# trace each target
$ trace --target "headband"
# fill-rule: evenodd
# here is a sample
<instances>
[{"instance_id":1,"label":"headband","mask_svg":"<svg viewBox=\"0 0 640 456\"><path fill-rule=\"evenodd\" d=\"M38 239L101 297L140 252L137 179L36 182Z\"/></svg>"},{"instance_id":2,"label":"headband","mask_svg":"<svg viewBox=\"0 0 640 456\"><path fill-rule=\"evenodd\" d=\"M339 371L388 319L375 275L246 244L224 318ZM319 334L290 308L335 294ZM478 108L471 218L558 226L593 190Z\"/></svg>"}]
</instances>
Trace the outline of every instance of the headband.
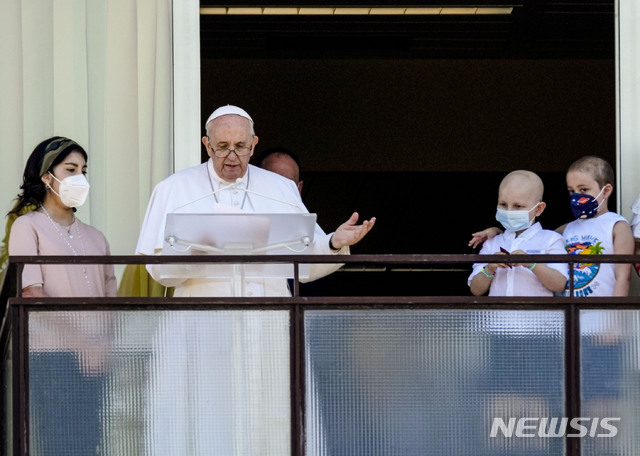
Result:
<instances>
[{"instance_id":1,"label":"headband","mask_svg":"<svg viewBox=\"0 0 640 456\"><path fill-rule=\"evenodd\" d=\"M68 148L72 146L80 147L76 142L70 139L66 138L61 138L53 141L46 146L44 155L41 162L40 171L40 178L48 171L52 164L61 153Z\"/></svg>"}]
</instances>

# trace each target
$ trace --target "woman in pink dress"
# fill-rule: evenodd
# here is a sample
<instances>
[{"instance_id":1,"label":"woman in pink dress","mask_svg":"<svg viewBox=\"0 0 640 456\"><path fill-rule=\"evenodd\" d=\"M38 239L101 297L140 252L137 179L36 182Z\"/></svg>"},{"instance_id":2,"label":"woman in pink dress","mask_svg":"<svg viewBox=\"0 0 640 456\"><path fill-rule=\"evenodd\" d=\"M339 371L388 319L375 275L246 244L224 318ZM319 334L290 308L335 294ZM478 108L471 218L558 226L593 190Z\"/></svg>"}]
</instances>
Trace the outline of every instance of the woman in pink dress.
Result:
<instances>
[{"instance_id":1,"label":"woman in pink dress","mask_svg":"<svg viewBox=\"0 0 640 456\"><path fill-rule=\"evenodd\" d=\"M96 454L100 446L102 427L100 417L105 376L112 337L111 325L105 312L89 311L83 312L58 310L53 312L29 312L29 351L31 447L44 455L81 455ZM75 208L83 204L88 195L89 185L85 176L87 169L87 152L73 140L62 137L52 137L39 144L29 157L23 175L22 191L8 217L12 224L9 239L9 254L15 256L62 255L66 256L89 255L105 256L110 254L108 242L99 230L80 221L75 215ZM51 264L26 264L22 276L22 297L101 297L118 295L113 265Z\"/></svg>"}]
</instances>

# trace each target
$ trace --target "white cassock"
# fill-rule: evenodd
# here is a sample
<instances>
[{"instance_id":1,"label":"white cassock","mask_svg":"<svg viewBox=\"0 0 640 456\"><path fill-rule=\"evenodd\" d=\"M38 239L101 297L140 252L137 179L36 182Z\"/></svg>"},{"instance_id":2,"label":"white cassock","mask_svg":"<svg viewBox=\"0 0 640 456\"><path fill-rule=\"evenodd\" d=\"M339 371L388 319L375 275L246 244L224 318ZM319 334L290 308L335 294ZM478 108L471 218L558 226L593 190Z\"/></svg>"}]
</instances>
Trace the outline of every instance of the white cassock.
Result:
<instances>
[{"instance_id":1,"label":"white cassock","mask_svg":"<svg viewBox=\"0 0 640 456\"><path fill-rule=\"evenodd\" d=\"M293 181L250 164L242 182L236 189L224 189L232 183L222 181L213 170L212 160L205 163L174 174L158 184L151 196L136 249L136 254L155 255L163 251L166 217L168 213L211 213L214 207L228 206L231 212L243 211L253 213L309 213L302 202L297 188ZM183 282L179 281L162 279L159 274L158 269L148 266L149 271L156 281L169 286L176 286L175 296L208 296L227 297L232 296L231 281L226 279L189 279ZM244 288L254 296L290 296L285 279L248 279ZM329 236L316 224L312 247L308 254L333 254L329 246ZM320 264L311 266L309 281L325 276L339 268L339 264ZM350 250L346 246L338 254L348 254ZM243 191L243 187L247 188L251 193Z\"/></svg>"},{"instance_id":2,"label":"white cassock","mask_svg":"<svg viewBox=\"0 0 640 456\"><path fill-rule=\"evenodd\" d=\"M281 455L290 453L289 322L287 312L231 311L197 312L164 312L152 348L150 372L146 454L153 455ZM166 215L170 213L211 213L214 207L229 206L229 212L274 213L308 213L293 181L250 164L241 184L234 188L217 176L210 161L174 174L158 184L151 197L136 249L137 254L156 255L161 253L164 242ZM159 277L160 267L148 267L150 274L162 284L175 287L174 297L233 297L231 279L219 278L166 280ZM287 281L282 278L246 278L243 286L248 296L290 296ZM332 254L329 244L330 237L316 224L313 242L309 254ZM308 281L320 278L338 269L340 264L311 265ZM341 249L340 254L349 254L349 247Z\"/></svg>"}]
</instances>

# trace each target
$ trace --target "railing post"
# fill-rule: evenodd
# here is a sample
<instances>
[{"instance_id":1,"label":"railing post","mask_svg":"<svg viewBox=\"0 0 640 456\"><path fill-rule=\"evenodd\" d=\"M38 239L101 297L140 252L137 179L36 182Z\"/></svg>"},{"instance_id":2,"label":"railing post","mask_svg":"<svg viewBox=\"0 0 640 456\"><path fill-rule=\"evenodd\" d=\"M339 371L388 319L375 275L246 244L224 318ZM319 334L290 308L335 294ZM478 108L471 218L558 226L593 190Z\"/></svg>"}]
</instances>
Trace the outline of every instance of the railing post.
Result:
<instances>
[{"instance_id":1,"label":"railing post","mask_svg":"<svg viewBox=\"0 0 640 456\"><path fill-rule=\"evenodd\" d=\"M574 304L569 304L565 312L565 374L566 406L566 415L570 420L576 417L580 417L580 408L581 394L580 389L581 383L580 343L581 339L580 328L580 309ZM581 453L581 438L570 438L565 433L566 451L567 456L579 456Z\"/></svg>"},{"instance_id":2,"label":"railing post","mask_svg":"<svg viewBox=\"0 0 640 456\"><path fill-rule=\"evenodd\" d=\"M18 265L17 263L16 274L16 293L18 297L22 297L22 279L23 271L25 264L23 263L19 263Z\"/></svg>"},{"instance_id":3,"label":"railing post","mask_svg":"<svg viewBox=\"0 0 640 456\"><path fill-rule=\"evenodd\" d=\"M305 370L304 361L304 314L299 304L294 303L290 305L291 325L291 395L291 452L292 456L303 456L305 453L305 419L304 374Z\"/></svg>"},{"instance_id":4,"label":"railing post","mask_svg":"<svg viewBox=\"0 0 640 456\"><path fill-rule=\"evenodd\" d=\"M299 263L296 261L293 262L294 272L294 285L293 296L298 298L299 294Z\"/></svg>"},{"instance_id":5,"label":"railing post","mask_svg":"<svg viewBox=\"0 0 640 456\"><path fill-rule=\"evenodd\" d=\"M572 297L574 296L575 285L574 282L574 262L569 262L568 267L569 265L569 296Z\"/></svg>"},{"instance_id":6,"label":"railing post","mask_svg":"<svg viewBox=\"0 0 640 456\"><path fill-rule=\"evenodd\" d=\"M28 409L29 405L28 396L28 336L26 328L26 315L23 304L15 306L11 306L11 313L13 333L12 338L12 352L13 364L12 369L13 412L13 441L14 455L19 456L29 455L29 428L28 424L29 416Z\"/></svg>"}]
</instances>

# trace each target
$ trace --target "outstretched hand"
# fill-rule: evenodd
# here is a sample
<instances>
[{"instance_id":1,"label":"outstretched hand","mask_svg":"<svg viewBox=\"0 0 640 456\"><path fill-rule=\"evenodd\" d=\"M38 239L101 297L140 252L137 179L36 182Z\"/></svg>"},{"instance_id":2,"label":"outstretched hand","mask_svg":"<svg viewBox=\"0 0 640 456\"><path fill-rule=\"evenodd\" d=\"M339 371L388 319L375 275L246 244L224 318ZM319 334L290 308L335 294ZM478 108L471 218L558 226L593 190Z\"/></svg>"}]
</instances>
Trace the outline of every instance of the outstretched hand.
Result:
<instances>
[{"instance_id":1,"label":"outstretched hand","mask_svg":"<svg viewBox=\"0 0 640 456\"><path fill-rule=\"evenodd\" d=\"M332 237L331 242L334 248L339 249L343 247L353 245L360 241L371 229L375 223L376 219L374 216L369 220L363 221L361 225L356 225L359 217L358 213L354 212L348 220L337 228Z\"/></svg>"},{"instance_id":2,"label":"outstretched hand","mask_svg":"<svg viewBox=\"0 0 640 456\"><path fill-rule=\"evenodd\" d=\"M472 233L472 237L468 244L469 247L475 248L484 242L503 232L501 230L495 227L492 227L478 232Z\"/></svg>"}]
</instances>

